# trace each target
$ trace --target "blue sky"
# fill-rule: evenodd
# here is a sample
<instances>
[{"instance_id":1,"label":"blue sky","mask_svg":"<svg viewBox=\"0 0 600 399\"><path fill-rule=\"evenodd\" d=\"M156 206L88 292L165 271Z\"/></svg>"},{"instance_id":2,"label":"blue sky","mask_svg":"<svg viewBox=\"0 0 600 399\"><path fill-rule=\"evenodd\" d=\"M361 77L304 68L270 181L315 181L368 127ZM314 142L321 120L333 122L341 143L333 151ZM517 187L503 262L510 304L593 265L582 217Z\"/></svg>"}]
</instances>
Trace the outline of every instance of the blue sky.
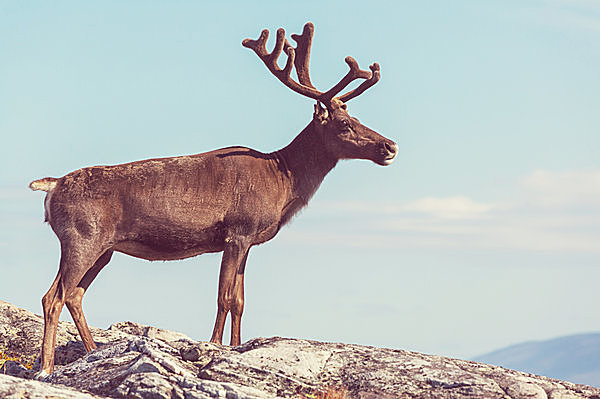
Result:
<instances>
[{"instance_id":1,"label":"blue sky","mask_svg":"<svg viewBox=\"0 0 600 399\"><path fill-rule=\"evenodd\" d=\"M311 119L313 102L290 91L274 78L251 51L240 46L243 38L256 38L263 28L299 33L307 20L315 24L310 76L317 87L327 90L347 71L343 58L351 54L364 69L375 60L381 64L382 80L374 87L348 104L350 112L368 126L397 142L401 151L395 163L385 169L367 161L344 161L328 176L309 206L271 242L251 250L246 276L246 303L241 338L278 335L400 348L466 358L517 342L600 330L597 308L600 296L600 158L600 3L593 0L510 1L332 2L95 2L0 2L0 132L1 136L0 201L1 299L40 313L40 300L57 272L58 242L43 220L43 195L27 190L29 181L46 176L60 176L84 166L120 163L144 158L196 153L231 145L243 145L267 152L285 146ZM89 290L83 305L90 324L103 327L125 319L181 331L197 339L208 339L214 322L219 255L207 255L180 262L148 262L116 255Z\"/></svg>"}]
</instances>

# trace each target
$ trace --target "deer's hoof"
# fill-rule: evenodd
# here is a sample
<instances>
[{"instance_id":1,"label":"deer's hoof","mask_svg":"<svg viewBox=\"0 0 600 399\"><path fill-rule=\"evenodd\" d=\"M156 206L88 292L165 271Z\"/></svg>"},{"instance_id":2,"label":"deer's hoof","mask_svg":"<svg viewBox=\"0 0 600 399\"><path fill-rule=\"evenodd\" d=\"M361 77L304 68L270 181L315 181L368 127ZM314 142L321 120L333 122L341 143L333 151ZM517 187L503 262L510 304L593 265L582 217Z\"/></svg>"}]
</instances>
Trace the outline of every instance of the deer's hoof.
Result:
<instances>
[{"instance_id":1,"label":"deer's hoof","mask_svg":"<svg viewBox=\"0 0 600 399\"><path fill-rule=\"evenodd\" d=\"M33 379L40 381L42 381L46 379L46 378L50 376L50 374L48 371L44 370L41 370L35 374L34 375Z\"/></svg>"}]
</instances>

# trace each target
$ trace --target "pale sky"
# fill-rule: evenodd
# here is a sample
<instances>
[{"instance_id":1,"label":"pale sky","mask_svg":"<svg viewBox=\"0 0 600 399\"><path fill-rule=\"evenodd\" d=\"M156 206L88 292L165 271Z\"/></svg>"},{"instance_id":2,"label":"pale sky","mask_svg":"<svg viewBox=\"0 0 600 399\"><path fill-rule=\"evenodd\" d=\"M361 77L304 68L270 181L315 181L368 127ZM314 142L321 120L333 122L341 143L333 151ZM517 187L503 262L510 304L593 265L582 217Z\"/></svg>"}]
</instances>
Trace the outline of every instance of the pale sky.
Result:
<instances>
[{"instance_id":1,"label":"pale sky","mask_svg":"<svg viewBox=\"0 0 600 399\"><path fill-rule=\"evenodd\" d=\"M250 251L246 276L246 302L241 339L276 335L397 348L467 358L515 343L600 330L600 127L600 2L596 0L483 1L368 2L361 1L251 2L86 2L0 1L0 132L2 139L0 173L0 298L40 314L42 298L58 270L59 241L43 221L43 194L27 189L29 181L46 176L58 177L84 166L120 163L152 157L197 153L231 145L243 145L267 152L286 146L311 120L313 103L289 90L270 74L254 53L240 45L244 37L256 38L263 28L299 33L307 20L315 24L310 76L317 87L326 91L348 71L343 58L351 54L364 69L375 60L381 64L381 81L363 95L348 102L350 113L368 126L397 142L401 150L395 163L384 168L367 161L343 161L328 176L312 201L275 239ZM210 338L215 316L219 255L205 255L180 262L148 262L116 254L86 294L84 308L89 324L103 328L125 319L183 332L200 341Z\"/></svg>"}]
</instances>

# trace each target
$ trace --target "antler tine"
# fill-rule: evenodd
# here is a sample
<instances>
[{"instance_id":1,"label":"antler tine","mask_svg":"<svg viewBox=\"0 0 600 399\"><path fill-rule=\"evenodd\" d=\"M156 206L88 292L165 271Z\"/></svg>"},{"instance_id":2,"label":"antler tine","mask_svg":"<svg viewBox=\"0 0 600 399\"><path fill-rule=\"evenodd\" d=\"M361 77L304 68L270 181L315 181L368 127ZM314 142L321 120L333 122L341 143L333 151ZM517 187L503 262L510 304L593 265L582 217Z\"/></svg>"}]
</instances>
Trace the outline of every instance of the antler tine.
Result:
<instances>
[{"instance_id":1,"label":"antler tine","mask_svg":"<svg viewBox=\"0 0 600 399\"><path fill-rule=\"evenodd\" d=\"M302 95L318 100L320 99L323 93L317 90L309 81L309 85L304 84L304 78L300 78L300 73L298 74L300 83L294 81L291 77L291 70L295 63L295 50L285 38L285 32L283 28L279 28L277 32L276 42L273 51L269 54L266 49L266 44L269 34L268 30L264 29L258 39L254 40L250 39L243 40L242 45L253 50L259 57L271 72L274 75L289 88ZM285 66L283 70L278 66L277 61L283 49L289 55ZM308 65L307 57L303 55L299 58Z\"/></svg>"},{"instance_id":2,"label":"antler tine","mask_svg":"<svg viewBox=\"0 0 600 399\"><path fill-rule=\"evenodd\" d=\"M329 90L323 95L322 101L326 104L330 103L333 98L342 90L346 87L353 81L360 78L365 79L371 79L372 75L371 71L361 70L358 65L358 64L354 58L350 56L345 58L345 61L348 65L350 69L348 73L333 87Z\"/></svg>"},{"instance_id":3,"label":"antler tine","mask_svg":"<svg viewBox=\"0 0 600 399\"><path fill-rule=\"evenodd\" d=\"M314 24L308 21L304 26L302 35L292 34L291 37L297 43L296 50L297 56L295 62L296 70L300 83L306 86L314 87L311 82L309 74L309 65L312 40L314 33Z\"/></svg>"},{"instance_id":4,"label":"antler tine","mask_svg":"<svg viewBox=\"0 0 600 399\"><path fill-rule=\"evenodd\" d=\"M258 39L255 40L247 38L242 41L242 46L252 49L264 62L264 57L268 54L266 48L266 42L270 33L267 29L263 29Z\"/></svg>"},{"instance_id":5,"label":"antler tine","mask_svg":"<svg viewBox=\"0 0 600 399\"><path fill-rule=\"evenodd\" d=\"M361 94L369 88L378 82L380 78L380 67L378 63L374 63L369 67L371 70L371 77L360 84L357 88L346 93L338 97L339 101L345 102Z\"/></svg>"},{"instance_id":6,"label":"antler tine","mask_svg":"<svg viewBox=\"0 0 600 399\"><path fill-rule=\"evenodd\" d=\"M279 28L276 33L276 42L273 50L269 58L273 69L279 69L278 64L277 66L277 61L283 49L284 45L287 41L285 38L285 31L283 28Z\"/></svg>"}]
</instances>

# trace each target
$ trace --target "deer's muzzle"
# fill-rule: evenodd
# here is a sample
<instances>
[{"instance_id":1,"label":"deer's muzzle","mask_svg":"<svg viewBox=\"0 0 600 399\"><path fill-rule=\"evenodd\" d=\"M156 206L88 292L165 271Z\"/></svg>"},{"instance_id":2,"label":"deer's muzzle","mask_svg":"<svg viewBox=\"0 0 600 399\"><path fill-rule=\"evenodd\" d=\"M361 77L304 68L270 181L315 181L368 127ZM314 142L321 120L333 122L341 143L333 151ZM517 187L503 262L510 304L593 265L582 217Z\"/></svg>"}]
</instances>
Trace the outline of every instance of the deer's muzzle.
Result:
<instances>
[{"instance_id":1,"label":"deer's muzzle","mask_svg":"<svg viewBox=\"0 0 600 399\"><path fill-rule=\"evenodd\" d=\"M398 148L397 144L391 141L386 141L381 144L380 153L382 158L380 162L376 162L383 166L390 165L395 159L398 152Z\"/></svg>"}]
</instances>

